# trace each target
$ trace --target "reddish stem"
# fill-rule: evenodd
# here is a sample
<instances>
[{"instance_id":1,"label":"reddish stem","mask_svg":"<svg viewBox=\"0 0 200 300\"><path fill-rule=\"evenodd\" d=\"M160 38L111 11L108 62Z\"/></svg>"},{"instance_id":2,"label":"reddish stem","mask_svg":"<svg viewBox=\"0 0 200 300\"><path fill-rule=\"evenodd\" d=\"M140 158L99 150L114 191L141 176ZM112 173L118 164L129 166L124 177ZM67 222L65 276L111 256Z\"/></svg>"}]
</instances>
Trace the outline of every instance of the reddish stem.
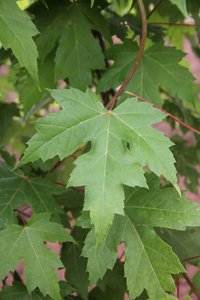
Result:
<instances>
[{"instance_id":1,"label":"reddish stem","mask_svg":"<svg viewBox=\"0 0 200 300\"><path fill-rule=\"evenodd\" d=\"M130 92L126 92L130 95L139 99L140 101L145 102L152 104L153 107L158 109L166 114L176 121L176 122L195 133L200 134L200 131L194 128L189 125L188 125L176 117L159 106L154 104L150 101L144 98L137 95L137 94Z\"/></svg>"},{"instance_id":2,"label":"reddish stem","mask_svg":"<svg viewBox=\"0 0 200 300\"><path fill-rule=\"evenodd\" d=\"M71 154L71 156L75 161L77 159L76 155L74 154L75 153Z\"/></svg>"},{"instance_id":3,"label":"reddish stem","mask_svg":"<svg viewBox=\"0 0 200 300\"><path fill-rule=\"evenodd\" d=\"M158 25L165 26L182 26L195 27L199 25L187 23L183 23L169 22L149 22L148 25L156 25L160 26Z\"/></svg>"},{"instance_id":4,"label":"reddish stem","mask_svg":"<svg viewBox=\"0 0 200 300\"><path fill-rule=\"evenodd\" d=\"M60 160L56 162L49 171L49 173L53 172L59 167L62 162L62 160L61 162Z\"/></svg>"},{"instance_id":5,"label":"reddish stem","mask_svg":"<svg viewBox=\"0 0 200 300\"><path fill-rule=\"evenodd\" d=\"M53 172L62 164L63 160L61 162L60 160L56 162L49 171L49 173ZM72 155L71 153L71 157L75 160L78 158L76 156L74 152Z\"/></svg>"},{"instance_id":6,"label":"reddish stem","mask_svg":"<svg viewBox=\"0 0 200 300\"><path fill-rule=\"evenodd\" d=\"M84 192L84 189L80 188L75 188L74 187L75 191L80 192Z\"/></svg>"},{"instance_id":7,"label":"reddish stem","mask_svg":"<svg viewBox=\"0 0 200 300\"><path fill-rule=\"evenodd\" d=\"M54 183L61 186L65 186L65 184L60 182L56 182Z\"/></svg>"},{"instance_id":8,"label":"reddish stem","mask_svg":"<svg viewBox=\"0 0 200 300\"><path fill-rule=\"evenodd\" d=\"M195 259L200 258L200 255L196 256L194 256L192 257L186 258L182 260L183 262Z\"/></svg>"},{"instance_id":9,"label":"reddish stem","mask_svg":"<svg viewBox=\"0 0 200 300\"><path fill-rule=\"evenodd\" d=\"M14 209L20 216L24 216L28 218L32 217L31 216L30 214L26 213L23 211L19 209Z\"/></svg>"},{"instance_id":10,"label":"reddish stem","mask_svg":"<svg viewBox=\"0 0 200 300\"><path fill-rule=\"evenodd\" d=\"M197 299L200 299L200 295L197 288L196 287L192 282L188 276L187 274L183 273L183 276L186 281L190 287L192 292L196 295Z\"/></svg>"},{"instance_id":11,"label":"reddish stem","mask_svg":"<svg viewBox=\"0 0 200 300\"><path fill-rule=\"evenodd\" d=\"M29 208L31 207L27 204L25 204L23 208L20 209L21 212L22 210L22 212L28 209Z\"/></svg>"},{"instance_id":12,"label":"reddish stem","mask_svg":"<svg viewBox=\"0 0 200 300\"><path fill-rule=\"evenodd\" d=\"M179 300L180 298L180 279L177 275L176 282L176 291L177 295L176 295Z\"/></svg>"},{"instance_id":13,"label":"reddish stem","mask_svg":"<svg viewBox=\"0 0 200 300\"><path fill-rule=\"evenodd\" d=\"M141 15L142 23L142 33L141 38L140 47L139 51L135 60L132 68L128 76L122 84L118 90L115 94L111 102L110 104L109 102L108 109L111 110L112 110L116 103L119 97L125 89L128 84L132 78L137 68L144 51L147 33L147 25L146 14L144 5L143 0L137 0Z\"/></svg>"}]
</instances>

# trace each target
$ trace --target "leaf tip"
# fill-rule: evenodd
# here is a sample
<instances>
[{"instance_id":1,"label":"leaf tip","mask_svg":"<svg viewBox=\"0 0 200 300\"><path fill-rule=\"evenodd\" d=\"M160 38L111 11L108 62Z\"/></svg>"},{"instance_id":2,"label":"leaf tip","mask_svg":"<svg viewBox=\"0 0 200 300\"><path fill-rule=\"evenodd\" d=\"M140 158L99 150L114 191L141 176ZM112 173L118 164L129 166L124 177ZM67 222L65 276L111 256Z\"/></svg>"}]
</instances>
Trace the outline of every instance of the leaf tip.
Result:
<instances>
[{"instance_id":1,"label":"leaf tip","mask_svg":"<svg viewBox=\"0 0 200 300\"><path fill-rule=\"evenodd\" d=\"M179 188L178 184L174 184L174 187L178 193L180 197L181 199L182 197L182 195L180 187Z\"/></svg>"}]
</instances>

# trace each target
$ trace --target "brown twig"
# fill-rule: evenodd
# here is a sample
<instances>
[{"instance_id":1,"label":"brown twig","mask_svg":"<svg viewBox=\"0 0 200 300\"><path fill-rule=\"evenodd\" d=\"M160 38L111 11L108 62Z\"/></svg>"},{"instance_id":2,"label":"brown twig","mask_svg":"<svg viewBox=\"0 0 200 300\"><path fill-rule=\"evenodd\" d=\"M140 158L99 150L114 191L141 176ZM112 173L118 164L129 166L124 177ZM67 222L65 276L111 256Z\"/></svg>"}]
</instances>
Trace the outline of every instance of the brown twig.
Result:
<instances>
[{"instance_id":1,"label":"brown twig","mask_svg":"<svg viewBox=\"0 0 200 300\"><path fill-rule=\"evenodd\" d=\"M49 171L49 173L53 172L61 165L62 161L58 160L60 161L58 161L53 165Z\"/></svg>"},{"instance_id":2,"label":"brown twig","mask_svg":"<svg viewBox=\"0 0 200 300\"><path fill-rule=\"evenodd\" d=\"M60 182L56 182L54 183L60 186L67 186L63 183Z\"/></svg>"},{"instance_id":3,"label":"brown twig","mask_svg":"<svg viewBox=\"0 0 200 300\"><path fill-rule=\"evenodd\" d=\"M200 255L197 256L189 257L182 260L184 262L191 260L200 258Z\"/></svg>"},{"instance_id":4,"label":"brown twig","mask_svg":"<svg viewBox=\"0 0 200 300\"><path fill-rule=\"evenodd\" d=\"M188 274L183 273L183 276L186 281L190 287L192 292L196 295L197 299L200 299L200 294L198 290L195 285L194 285L190 279L187 275Z\"/></svg>"},{"instance_id":5,"label":"brown twig","mask_svg":"<svg viewBox=\"0 0 200 300\"><path fill-rule=\"evenodd\" d=\"M77 159L76 155L74 154L75 153L71 154L71 156L75 161Z\"/></svg>"},{"instance_id":6,"label":"brown twig","mask_svg":"<svg viewBox=\"0 0 200 300\"><path fill-rule=\"evenodd\" d=\"M49 173L54 172L63 162L66 158L61 161L59 159L51 168L49 171ZM75 161L77 158L75 154L77 151L74 152L74 153L70 155Z\"/></svg>"},{"instance_id":7,"label":"brown twig","mask_svg":"<svg viewBox=\"0 0 200 300\"><path fill-rule=\"evenodd\" d=\"M189 125L188 125L176 117L159 106L154 104L150 101L136 94L131 92L127 92L127 94L132 95L130 96L135 97L139 99L140 101L145 102L152 104L153 107L158 109L163 112L176 121L176 122L195 133L200 134L200 131L194 128Z\"/></svg>"},{"instance_id":8,"label":"brown twig","mask_svg":"<svg viewBox=\"0 0 200 300\"><path fill-rule=\"evenodd\" d=\"M183 23L169 22L149 22L148 25L152 25L165 26L182 26L195 27L199 26L199 25L187 23Z\"/></svg>"},{"instance_id":9,"label":"brown twig","mask_svg":"<svg viewBox=\"0 0 200 300\"><path fill-rule=\"evenodd\" d=\"M118 99L118 98L125 89L128 84L132 78L137 68L144 51L147 33L147 25L146 14L144 5L143 0L137 0L141 15L142 23L142 33L141 38L139 51L135 60L132 68L128 76L122 84L118 90L115 94L111 102L109 103L108 108L110 110L112 110L116 103Z\"/></svg>"},{"instance_id":10,"label":"brown twig","mask_svg":"<svg viewBox=\"0 0 200 300\"><path fill-rule=\"evenodd\" d=\"M28 218L32 217L30 216L32 215L25 212L22 210L16 208L16 209L13 210L16 211L20 216L24 216Z\"/></svg>"},{"instance_id":11,"label":"brown twig","mask_svg":"<svg viewBox=\"0 0 200 300\"><path fill-rule=\"evenodd\" d=\"M179 300L180 298L180 280L179 276L177 276L176 280L175 284L176 282L176 295Z\"/></svg>"},{"instance_id":12,"label":"brown twig","mask_svg":"<svg viewBox=\"0 0 200 300\"><path fill-rule=\"evenodd\" d=\"M83 193L84 191L84 189L80 188L74 188L75 191Z\"/></svg>"}]
</instances>

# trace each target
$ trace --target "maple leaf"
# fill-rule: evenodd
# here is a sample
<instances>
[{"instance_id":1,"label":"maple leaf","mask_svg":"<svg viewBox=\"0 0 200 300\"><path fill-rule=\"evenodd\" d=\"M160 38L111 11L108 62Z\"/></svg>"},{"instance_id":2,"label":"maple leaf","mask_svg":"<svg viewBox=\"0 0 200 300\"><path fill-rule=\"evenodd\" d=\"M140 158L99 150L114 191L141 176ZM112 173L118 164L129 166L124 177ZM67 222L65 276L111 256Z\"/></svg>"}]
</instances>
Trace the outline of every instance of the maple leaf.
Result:
<instances>
[{"instance_id":1,"label":"maple leaf","mask_svg":"<svg viewBox=\"0 0 200 300\"><path fill-rule=\"evenodd\" d=\"M86 238L85 245L83 249L83 255L88 258L87 268L90 280L93 283L97 282L99 278L102 278L107 268L112 269L117 257L117 246L122 240L125 244L125 276L127 279L127 284L130 295L134 299L141 294L145 288L147 291L150 299L174 299L173 297L166 294L165 291L170 292L174 292L174 283L170 274L174 274L185 271L180 263L177 256L173 253L171 249L154 231L152 227L162 227L178 229L185 229L186 226L200 226L200 207L198 204L179 198L177 192L172 188L160 188L158 184L159 180L151 175L147 180L150 190L138 188L126 188L125 212L125 216L116 215L104 242L104 243L99 249L95 249L94 244L95 237L93 227Z\"/></svg>"},{"instance_id":2,"label":"maple leaf","mask_svg":"<svg viewBox=\"0 0 200 300\"><path fill-rule=\"evenodd\" d=\"M52 299L48 296L43 296L40 292L36 291L30 294L24 285L18 282L16 282L11 286L5 286L1 292L0 291L0 296L1 300L34 300L50 300Z\"/></svg>"},{"instance_id":3,"label":"maple leaf","mask_svg":"<svg viewBox=\"0 0 200 300\"><path fill-rule=\"evenodd\" d=\"M11 48L14 54L17 58L21 66L26 68L34 80L38 83L37 60L38 54L36 46L32 38L39 33L35 26L31 21L30 17L26 13L21 11L17 5L16 1L10 0L0 0L0 39L5 49Z\"/></svg>"},{"instance_id":4,"label":"maple leaf","mask_svg":"<svg viewBox=\"0 0 200 300\"><path fill-rule=\"evenodd\" d=\"M83 229L79 227L73 229L73 235L74 239L78 241L78 245L76 245L72 243L65 243L62 248L61 256L61 260L63 263L67 271L66 272L66 278L67 282L74 286L80 294L83 299L86 300L88 299L88 284L89 286L88 274L86 270L87 263L87 259L85 257L81 256L81 251L83 242L85 237L85 233Z\"/></svg>"},{"instance_id":5,"label":"maple leaf","mask_svg":"<svg viewBox=\"0 0 200 300\"><path fill-rule=\"evenodd\" d=\"M91 27L90 23L82 12L76 4L69 10L68 15L68 24L63 32L59 41L59 47L56 54L55 61L55 73L56 79L70 77L70 84L75 87L78 87L83 90L91 83L92 79L91 70L104 68L104 60L99 46L97 42L93 37L91 31Z\"/></svg>"},{"instance_id":6,"label":"maple leaf","mask_svg":"<svg viewBox=\"0 0 200 300\"><path fill-rule=\"evenodd\" d=\"M100 69L104 68L104 58L99 44L92 34L92 29L105 32L107 35L106 23L103 17L100 13L99 9L93 7L92 12L89 4L85 1L81 1L77 3L61 3L59 6L55 3L50 3L47 11L43 6L39 14L36 10L36 17L37 15L36 23L41 31L41 34L36 41L42 60L56 47L55 64L55 80L68 78L71 86L84 90L92 83L92 77L91 70Z\"/></svg>"},{"instance_id":7,"label":"maple leaf","mask_svg":"<svg viewBox=\"0 0 200 300\"><path fill-rule=\"evenodd\" d=\"M162 88L172 95L180 97L182 99L192 103L194 102L195 95L191 92L193 89L192 83L194 79L191 73L184 67L179 64L179 63L184 56L183 52L171 47L165 47L160 44L155 44L144 52L143 56L134 75L126 89L132 91L140 96L148 99L157 104L161 104L161 100L159 90L160 86ZM113 66L104 73L98 85L99 91L105 91L111 88L119 86L120 84L130 71L134 61L138 52L138 49L135 43L131 42L130 40L126 40L123 45L116 45L107 51L107 57L115 62Z\"/></svg>"},{"instance_id":8,"label":"maple leaf","mask_svg":"<svg viewBox=\"0 0 200 300\"><path fill-rule=\"evenodd\" d=\"M26 288L26 286L21 283L17 282L15 282L11 284L13 285L11 286L4 286L2 291L0 293L0 299L3 300L49 300L53 300L47 295L48 296L44 296L37 290L39 289L34 290L31 294ZM63 281L59 281L61 295L63 298L70 294L70 293L74 291L74 289L67 283Z\"/></svg>"},{"instance_id":9,"label":"maple leaf","mask_svg":"<svg viewBox=\"0 0 200 300\"><path fill-rule=\"evenodd\" d=\"M193 202L185 200L185 195L183 194L182 198L179 198L177 192L174 188L167 188L159 189L158 185L154 185L151 191L139 188L132 189L128 188L126 189L125 212L127 216L134 219L134 224L140 224L142 219L143 225L168 228L180 230L185 230L187 226L200 226L200 222L199 218L200 214L200 205ZM157 182L158 184L159 180L152 175L148 181L148 185L151 189L150 181Z\"/></svg>"},{"instance_id":10,"label":"maple leaf","mask_svg":"<svg viewBox=\"0 0 200 300\"><path fill-rule=\"evenodd\" d=\"M167 229L163 229L159 232L159 236L172 247L173 250L177 255L182 262L186 259L191 258L191 260L187 260L188 263L196 265L199 261L199 256L200 234L200 227L192 228L194 227L190 227L183 231L173 230Z\"/></svg>"},{"instance_id":11,"label":"maple leaf","mask_svg":"<svg viewBox=\"0 0 200 300\"><path fill-rule=\"evenodd\" d=\"M164 175L173 185L177 186L176 171L174 165L174 159L172 154L169 149L172 144L163 134L152 127L153 124L162 120L165 116L162 112L153 108L150 104L138 102L132 98L127 100L111 112L106 110L100 102L98 97L89 90L85 93L74 89L68 90L52 90L51 94L64 109L58 113L53 113L35 123L37 132L28 143L29 145L19 166L29 162L34 161L40 158L44 161L58 155L61 160L71 154L83 143L91 141L91 150L76 160L76 167L72 173L67 186L85 186L85 199L84 210L90 211L91 220L95 227L97 238L97 244L101 243L111 223L115 214L124 214L123 207L124 194L123 185L147 187L145 178L143 174L143 167L148 166L152 171L158 175Z\"/></svg>"},{"instance_id":12,"label":"maple leaf","mask_svg":"<svg viewBox=\"0 0 200 300\"><path fill-rule=\"evenodd\" d=\"M87 266L87 270L89 274L89 279L91 284L95 284L100 279L102 279L107 269L112 269L116 261L117 257L117 252L116 250L118 245L120 241L119 236L116 232L115 229L115 225L112 225L110 230L109 233L99 249L97 252L96 245L96 237L94 228L91 229L87 236L85 240L85 244L83 249L82 254L84 257L88 258Z\"/></svg>"},{"instance_id":13,"label":"maple leaf","mask_svg":"<svg viewBox=\"0 0 200 300\"><path fill-rule=\"evenodd\" d=\"M155 234L154 230L142 225L136 227L132 218L127 220L123 220L120 226L123 226L124 232L122 238L126 245L125 256L126 257L125 264L125 276L127 279L127 284L129 292L132 298L134 298L140 295L144 289L146 289L151 300L152 299L175 299L175 298L166 294L165 291L169 292L173 292L175 291L173 279L170 274L175 274L180 272L184 272L184 269L176 256L171 250L172 249Z\"/></svg>"},{"instance_id":14,"label":"maple leaf","mask_svg":"<svg viewBox=\"0 0 200 300\"><path fill-rule=\"evenodd\" d=\"M193 278L192 281L196 288L199 295L200 289L200 272L198 269L198 271ZM198 268L200 268L200 264L199 263L197 264Z\"/></svg>"},{"instance_id":15,"label":"maple leaf","mask_svg":"<svg viewBox=\"0 0 200 300\"><path fill-rule=\"evenodd\" d=\"M186 0L170 0L172 4L175 4L179 9L185 17L188 17L188 13L187 9Z\"/></svg>"},{"instance_id":16,"label":"maple leaf","mask_svg":"<svg viewBox=\"0 0 200 300\"><path fill-rule=\"evenodd\" d=\"M41 213L32 217L27 226L23 227L18 225L8 225L8 227L0 232L0 262L2 265L0 272L0 278L3 280L8 273L15 270L21 259L23 259L25 264L24 274L26 279L26 285L29 292L33 291L37 286L45 297L47 294L56 300L61 300L59 289L58 280L56 273L56 269L64 266L63 265L57 255L55 254L45 246L44 241L49 241L54 242L58 241L63 242L67 241L74 242L73 238L63 229L61 225L55 223L49 222L50 217L50 213Z\"/></svg>"},{"instance_id":17,"label":"maple leaf","mask_svg":"<svg viewBox=\"0 0 200 300\"><path fill-rule=\"evenodd\" d=\"M0 219L5 223L16 223L17 219L15 214L14 209L22 206L26 203L30 205L35 213L42 212L48 212L56 214L60 213L60 208L56 202L53 198L53 195L61 194L62 189L56 187L49 181L42 178L29 178L24 176L20 176L10 170L8 166L4 163L0 163Z\"/></svg>"}]
</instances>

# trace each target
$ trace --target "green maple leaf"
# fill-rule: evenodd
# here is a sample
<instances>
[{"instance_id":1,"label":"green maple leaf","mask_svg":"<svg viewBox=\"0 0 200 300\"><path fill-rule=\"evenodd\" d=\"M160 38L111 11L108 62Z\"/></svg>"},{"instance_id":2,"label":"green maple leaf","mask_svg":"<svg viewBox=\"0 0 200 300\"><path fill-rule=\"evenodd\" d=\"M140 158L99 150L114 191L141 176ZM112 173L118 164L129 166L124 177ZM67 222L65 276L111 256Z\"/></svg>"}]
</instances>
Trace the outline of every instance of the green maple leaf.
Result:
<instances>
[{"instance_id":1,"label":"green maple leaf","mask_svg":"<svg viewBox=\"0 0 200 300\"><path fill-rule=\"evenodd\" d=\"M184 194L181 199L177 197L177 191L173 188L168 188L160 189L154 187L151 192L148 190L139 188L131 189L126 189L125 212L130 218L134 218L134 224L140 224L143 218L143 225L149 226L169 228L170 229L185 230L187 226L200 226L200 221L199 217L200 213L200 205L193 202L185 200ZM154 181L158 181L158 179L153 179ZM150 186L149 180L148 185Z\"/></svg>"},{"instance_id":2,"label":"green maple leaf","mask_svg":"<svg viewBox=\"0 0 200 300\"><path fill-rule=\"evenodd\" d=\"M62 190L53 185L47 180L39 178L28 178L24 176L20 176L10 170L8 166L1 162L0 167L0 219L5 223L16 223L17 219L15 214L14 209L22 206L26 203L30 204L30 205L35 213L42 212L48 212L56 214L60 213L60 208L56 202L53 198L53 195L61 194Z\"/></svg>"},{"instance_id":3,"label":"green maple leaf","mask_svg":"<svg viewBox=\"0 0 200 300\"><path fill-rule=\"evenodd\" d=\"M144 289L146 289L150 299L175 299L164 292L174 292L174 283L170 274L175 274L181 272L185 272L177 257L168 245L160 239L153 229L153 227L162 227L178 229L183 229L187 226L200 226L200 207L198 204L179 198L177 192L172 188L159 188L157 180L151 176L147 180L150 190L136 188L134 189L126 188L125 212L125 216L116 216L104 243L100 248L95 250L94 245L94 229L92 228L86 239L83 251L83 255L88 258L88 262L87 269L89 273L89 278L92 283L97 282L99 278L103 278L106 268L112 268L117 255L117 246L122 240L125 244L125 275L127 279L127 284L130 295L134 299L141 294Z\"/></svg>"},{"instance_id":4,"label":"green maple leaf","mask_svg":"<svg viewBox=\"0 0 200 300\"><path fill-rule=\"evenodd\" d=\"M186 101L193 103L195 95L190 92L193 88L192 83L194 79L191 73L185 68L179 64L179 63L184 56L183 52L179 51L174 48L166 47L160 44L156 44L145 51L143 56L134 75L126 89L135 93L140 96L148 99L155 103L160 104L161 100L159 90L160 86L162 88L172 95L177 96ZM108 59L112 59L115 63L109 70L105 72L99 83L99 91L105 91L111 88L119 86L120 84L129 73L138 52L136 44L128 40L127 40L121 45L114 45L107 53Z\"/></svg>"},{"instance_id":5,"label":"green maple leaf","mask_svg":"<svg viewBox=\"0 0 200 300\"><path fill-rule=\"evenodd\" d=\"M85 244L82 253L83 256L88 258L87 266L87 270L89 274L89 279L91 284L95 284L100 279L102 279L107 269L112 269L116 261L117 257L117 251L116 251L118 243L120 242L119 237L116 233L115 230L115 226L111 226L109 233L98 251L97 252L96 245L96 237L94 228L92 228L88 234L85 240Z\"/></svg>"},{"instance_id":6,"label":"green maple leaf","mask_svg":"<svg viewBox=\"0 0 200 300\"><path fill-rule=\"evenodd\" d=\"M51 300L51 298L47 296L46 297L41 294L40 292L36 291L30 294L24 285L18 282L16 282L12 285L14 286L5 286L1 292L0 293L0 299L3 300L43 300Z\"/></svg>"},{"instance_id":7,"label":"green maple leaf","mask_svg":"<svg viewBox=\"0 0 200 300\"><path fill-rule=\"evenodd\" d=\"M187 261L189 262L188 263L196 265L199 261L198 254L199 256L200 235L200 227L193 228L191 227L192 228L187 228L187 230L186 231L182 231L165 229L160 232L159 233L160 237L170 245L175 253L178 255L179 259L183 261L183 260L191 257L192 259Z\"/></svg>"},{"instance_id":8,"label":"green maple leaf","mask_svg":"<svg viewBox=\"0 0 200 300\"><path fill-rule=\"evenodd\" d=\"M122 16L128 13L131 9L133 5L133 0L119 0L117 1L113 0L108 1L111 3L110 8L112 10L119 15Z\"/></svg>"},{"instance_id":9,"label":"green maple leaf","mask_svg":"<svg viewBox=\"0 0 200 300\"><path fill-rule=\"evenodd\" d=\"M57 241L63 242L67 241L74 242L73 238L63 229L61 225L55 223L49 222L50 217L50 213L42 213L32 217L27 226L23 227L18 225L10 225L5 229L0 232L0 262L2 265L0 272L0 278L3 279L11 271L15 270L21 259L24 259L25 267L24 273L26 280L26 285L29 292L33 291L37 286L45 297L47 294L56 300L61 300L57 275L56 274L56 269L64 266L63 265L57 255L55 254L45 246L44 241L56 242Z\"/></svg>"},{"instance_id":10,"label":"green maple leaf","mask_svg":"<svg viewBox=\"0 0 200 300\"><path fill-rule=\"evenodd\" d=\"M175 292L174 281L170 274L175 274L180 272L184 272L184 269L176 256L171 250L172 249L155 234L154 230L142 225L139 226L135 225L133 219L128 219L123 221L119 226L123 226L124 232L122 238L126 245L125 256L126 257L125 264L125 276L127 279L127 284L129 292L132 298L134 298L140 295L144 289L146 289L151 300L152 299L175 299L175 298L166 294L165 291L170 292Z\"/></svg>"},{"instance_id":11,"label":"green maple leaf","mask_svg":"<svg viewBox=\"0 0 200 300\"><path fill-rule=\"evenodd\" d=\"M88 299L88 287L89 283L88 278L88 274L86 270L87 263L87 259L85 257L81 256L81 250L83 242L85 237L85 233L83 229L81 228L75 228L73 237L77 240L79 244L77 245L70 243L65 243L62 248L61 257L61 259L67 271L65 276L68 283L75 287L80 294L83 299L86 300Z\"/></svg>"},{"instance_id":12,"label":"green maple leaf","mask_svg":"<svg viewBox=\"0 0 200 300\"><path fill-rule=\"evenodd\" d=\"M200 271L198 271L193 278L193 280L192 281L196 288L198 293L200 293ZM200 262L197 266L200 268Z\"/></svg>"},{"instance_id":13,"label":"green maple leaf","mask_svg":"<svg viewBox=\"0 0 200 300\"><path fill-rule=\"evenodd\" d=\"M56 46L55 65L55 80L68 78L71 86L84 90L92 83L92 77L91 70L100 69L104 68L104 58L100 46L92 33L93 29L98 31L105 30L105 21L99 10L93 6L92 13L89 3L82 1L74 3L64 3L59 7L54 3L50 4L48 11L44 8L42 8L39 14L38 27L42 31L37 41L38 48L43 60ZM38 14L36 11L36 17Z\"/></svg>"},{"instance_id":14,"label":"green maple leaf","mask_svg":"<svg viewBox=\"0 0 200 300\"><path fill-rule=\"evenodd\" d=\"M68 15L68 23L60 38L59 42L59 46L56 54L55 61L55 73L56 79L70 77L70 84L75 87L78 87L83 90L91 83L92 79L91 70L104 68L104 59L97 41L93 38L91 30L91 25L79 7L76 5L69 10Z\"/></svg>"},{"instance_id":15,"label":"green maple leaf","mask_svg":"<svg viewBox=\"0 0 200 300\"><path fill-rule=\"evenodd\" d=\"M85 186L85 199L84 210L90 211L91 220L95 227L97 238L97 244L102 242L112 221L115 214L124 214L123 207L124 194L123 185L147 187L145 178L143 175L143 167L147 166L155 173L159 176L164 175L172 184L176 186L177 179L173 156L169 149L172 144L163 134L152 127L152 124L163 120L164 114L147 103L142 103L132 98L127 100L111 112L106 110L100 102L98 97L89 90L85 93L79 91L74 89L68 90L52 90L51 94L64 109L58 113L53 113L35 123L38 131L28 143L29 145L19 166L29 162L37 160L40 158L44 161L58 155L61 160L71 154L83 143L91 141L91 150L76 160L76 166L68 182L68 186Z\"/></svg>"},{"instance_id":16,"label":"green maple leaf","mask_svg":"<svg viewBox=\"0 0 200 300\"><path fill-rule=\"evenodd\" d=\"M11 0L0 0L0 39L5 49L11 48L14 54L17 58L21 66L26 68L34 80L38 83L37 60L38 54L37 49L32 37L38 34L38 31L28 15L20 10L15 1Z\"/></svg>"},{"instance_id":17,"label":"green maple leaf","mask_svg":"<svg viewBox=\"0 0 200 300\"><path fill-rule=\"evenodd\" d=\"M188 17L188 13L187 9L186 0L170 0L172 4L175 4L180 10L185 17Z\"/></svg>"},{"instance_id":18,"label":"green maple leaf","mask_svg":"<svg viewBox=\"0 0 200 300\"><path fill-rule=\"evenodd\" d=\"M83 255L88 258L87 269L89 273L90 282L95 283L104 276L106 269L112 269L117 257L117 246L121 241L125 242L125 275L127 282L128 291L132 299L134 299L140 295L144 289L146 289L150 299L176 299L168 295L164 291L173 292L174 290L174 282L170 274L174 274L185 271L180 263L177 256L172 252L170 247L158 237L152 228L142 224L142 219L140 225L134 223L134 220L128 217L116 216L103 246L97 250L94 246L95 235L94 234L94 228L90 231L86 239L83 251Z\"/></svg>"}]
</instances>

